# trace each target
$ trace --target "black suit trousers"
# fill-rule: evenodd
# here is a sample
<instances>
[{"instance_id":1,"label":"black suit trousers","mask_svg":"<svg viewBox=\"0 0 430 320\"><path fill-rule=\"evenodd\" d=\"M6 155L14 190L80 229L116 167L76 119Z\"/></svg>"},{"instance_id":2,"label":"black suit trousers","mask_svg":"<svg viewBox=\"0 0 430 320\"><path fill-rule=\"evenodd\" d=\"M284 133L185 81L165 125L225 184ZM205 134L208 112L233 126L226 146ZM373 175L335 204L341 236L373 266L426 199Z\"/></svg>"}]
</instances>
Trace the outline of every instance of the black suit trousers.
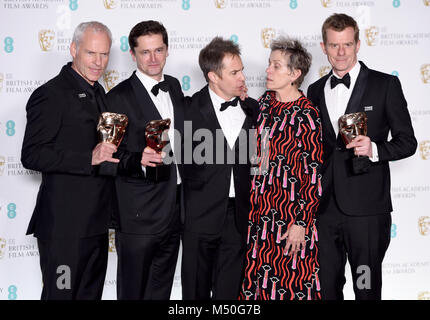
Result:
<instances>
[{"instance_id":1,"label":"black suit trousers","mask_svg":"<svg viewBox=\"0 0 430 320\"><path fill-rule=\"evenodd\" d=\"M173 283L179 249L181 228L180 215L180 196L177 196L177 200L173 217L167 229L157 234L133 234L116 231L116 246L118 258L117 279L117 296L118 300L169 300Z\"/></svg>"},{"instance_id":2,"label":"black suit trousers","mask_svg":"<svg viewBox=\"0 0 430 320\"><path fill-rule=\"evenodd\" d=\"M332 194L327 207L317 218L317 226L319 242L320 279L322 300L343 300L343 288L346 281L344 274L347 258L350 264L354 291L356 300L380 300L382 283L382 262L391 239L391 213L367 216L349 216L342 213L336 202L334 193Z\"/></svg>"},{"instance_id":3,"label":"black suit trousers","mask_svg":"<svg viewBox=\"0 0 430 320\"><path fill-rule=\"evenodd\" d=\"M108 233L105 234L83 238L71 239L54 239L48 240L38 239L38 243L43 284L41 300L100 300L102 296L106 272L108 257Z\"/></svg>"},{"instance_id":4,"label":"black suit trousers","mask_svg":"<svg viewBox=\"0 0 430 320\"><path fill-rule=\"evenodd\" d=\"M235 210L234 201L229 200L229 205L223 226L219 234L206 234L184 231L183 238L182 275L182 294L184 300L237 300L239 293L241 283L243 279L243 267L246 241L241 233L237 229L235 221Z\"/></svg>"}]
</instances>

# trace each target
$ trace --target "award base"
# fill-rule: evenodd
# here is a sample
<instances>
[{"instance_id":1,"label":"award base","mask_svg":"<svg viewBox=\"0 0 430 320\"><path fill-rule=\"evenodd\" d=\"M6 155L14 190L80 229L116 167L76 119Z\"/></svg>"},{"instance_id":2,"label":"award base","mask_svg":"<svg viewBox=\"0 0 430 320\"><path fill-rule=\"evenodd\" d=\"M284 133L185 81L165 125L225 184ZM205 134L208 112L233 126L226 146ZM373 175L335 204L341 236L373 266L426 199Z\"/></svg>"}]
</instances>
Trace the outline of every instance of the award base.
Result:
<instances>
[{"instance_id":1,"label":"award base","mask_svg":"<svg viewBox=\"0 0 430 320\"><path fill-rule=\"evenodd\" d=\"M118 163L109 162L105 161L106 162L102 162L99 166L98 173L99 175L110 176L116 176L117 173Z\"/></svg>"},{"instance_id":2,"label":"award base","mask_svg":"<svg viewBox=\"0 0 430 320\"><path fill-rule=\"evenodd\" d=\"M166 181L169 180L170 176L170 166L168 165L158 165L160 166L153 167L147 166L146 169L146 178L154 182Z\"/></svg>"},{"instance_id":3,"label":"award base","mask_svg":"<svg viewBox=\"0 0 430 320\"><path fill-rule=\"evenodd\" d=\"M358 156L353 158L352 159L352 170L355 176L356 175L363 174L368 172L371 162L367 156Z\"/></svg>"}]
</instances>

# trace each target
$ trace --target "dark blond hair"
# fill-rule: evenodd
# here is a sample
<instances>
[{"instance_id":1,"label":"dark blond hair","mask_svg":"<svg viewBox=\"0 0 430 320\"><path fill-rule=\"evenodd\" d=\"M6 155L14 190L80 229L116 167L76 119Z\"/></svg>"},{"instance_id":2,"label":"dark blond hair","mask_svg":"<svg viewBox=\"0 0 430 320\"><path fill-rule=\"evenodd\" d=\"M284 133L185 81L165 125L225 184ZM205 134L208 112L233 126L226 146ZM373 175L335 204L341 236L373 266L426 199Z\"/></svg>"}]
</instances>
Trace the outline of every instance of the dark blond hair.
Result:
<instances>
[{"instance_id":1,"label":"dark blond hair","mask_svg":"<svg viewBox=\"0 0 430 320\"><path fill-rule=\"evenodd\" d=\"M341 14L335 13L326 19L322 27L322 36L324 44L326 44L327 38L326 33L328 29L332 29L338 32L342 31L351 26L354 30L354 39L356 43L359 41L359 29L356 21L352 17L345 14Z\"/></svg>"}]
</instances>

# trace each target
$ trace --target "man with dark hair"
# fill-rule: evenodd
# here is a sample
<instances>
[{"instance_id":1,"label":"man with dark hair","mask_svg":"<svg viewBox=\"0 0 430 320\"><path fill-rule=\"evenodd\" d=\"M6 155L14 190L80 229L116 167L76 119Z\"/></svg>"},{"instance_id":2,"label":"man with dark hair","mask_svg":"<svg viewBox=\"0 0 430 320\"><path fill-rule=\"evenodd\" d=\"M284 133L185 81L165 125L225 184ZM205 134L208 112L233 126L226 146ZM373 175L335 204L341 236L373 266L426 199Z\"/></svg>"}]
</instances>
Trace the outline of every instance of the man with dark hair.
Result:
<instances>
[{"instance_id":1,"label":"man with dark hair","mask_svg":"<svg viewBox=\"0 0 430 320\"><path fill-rule=\"evenodd\" d=\"M108 254L108 232L111 216L115 207L114 184L112 178L98 175L98 166L105 161L119 163L111 155L117 150L114 145L106 142L98 143L97 126L100 113L107 110L104 102L105 94L102 86L97 82L107 67L112 40L110 30L100 22L91 21L80 24L75 30L70 50L73 61L62 68L60 74L34 91L27 104L27 124L22 149L21 160L25 168L40 171L42 175L42 181L34 211L26 234L33 233L38 241L43 284L42 299L101 299L106 271Z\"/></svg>"},{"instance_id":2,"label":"man with dark hair","mask_svg":"<svg viewBox=\"0 0 430 320\"><path fill-rule=\"evenodd\" d=\"M185 136L183 140L188 141L199 134L206 134L203 152L199 141L193 141L193 149L188 151L185 144L184 151L193 155L192 163L184 162L184 194L185 216L183 239L182 278L183 299L190 300L229 299L237 299L241 283L246 241L247 223L250 206L250 166L247 160L240 162L241 155L247 157L249 129L254 127L258 105L255 100L247 98L243 101L238 101L245 89L245 79L239 48L234 42L216 37L199 53L199 64L209 84L192 96L190 103L185 109L185 118L192 121L192 136Z\"/></svg>"},{"instance_id":3,"label":"man with dark hair","mask_svg":"<svg viewBox=\"0 0 430 320\"><path fill-rule=\"evenodd\" d=\"M415 152L417 144L399 78L367 68L365 64L356 60L360 45L358 25L353 18L344 14L333 14L324 23L322 30L323 41L321 47L332 67L332 71L311 85L308 90L308 98L321 109L323 140L323 157L322 180L323 194L318 213L317 225L319 241L320 274L322 299L343 299L343 288L345 281L344 271L347 257L351 266L354 290L356 299L381 299L382 274L382 262L390 241L391 217L392 206L390 194L390 178L389 161L399 160L411 156ZM367 115L367 135L359 135L345 146L338 132L338 119L341 115L362 112ZM392 137L388 141L389 131ZM355 170L353 164L357 159L356 165Z\"/></svg>"},{"instance_id":4,"label":"man with dark hair","mask_svg":"<svg viewBox=\"0 0 430 320\"><path fill-rule=\"evenodd\" d=\"M163 166L168 175L161 179L153 179L148 172L159 163L163 162L162 155L148 146L145 137L145 127L151 120L171 119L171 124L168 133L173 159L180 156L181 137L174 135L175 131L183 133L183 94L178 80L163 73L168 53L167 31L161 23L154 21L144 21L137 24L130 32L129 39L131 56L136 63L137 69L130 77L119 84L108 93L108 100L110 111L126 114L129 120L126 134L116 154L121 159L116 180L116 186L119 209L119 227L116 233L116 242L118 257L117 294L119 299L150 299L165 300L170 298L180 241L180 229L181 167L174 162Z\"/></svg>"}]
</instances>

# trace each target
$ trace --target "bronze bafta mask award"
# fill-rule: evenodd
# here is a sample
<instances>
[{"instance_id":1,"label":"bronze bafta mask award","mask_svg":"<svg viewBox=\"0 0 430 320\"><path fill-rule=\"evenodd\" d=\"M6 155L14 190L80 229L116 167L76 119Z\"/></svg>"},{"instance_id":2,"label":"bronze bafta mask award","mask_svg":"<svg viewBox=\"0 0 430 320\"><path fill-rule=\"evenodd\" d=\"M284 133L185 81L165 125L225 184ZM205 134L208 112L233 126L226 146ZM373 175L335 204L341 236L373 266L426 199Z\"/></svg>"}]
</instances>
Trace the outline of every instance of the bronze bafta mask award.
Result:
<instances>
[{"instance_id":1,"label":"bronze bafta mask award","mask_svg":"<svg viewBox=\"0 0 430 320\"><path fill-rule=\"evenodd\" d=\"M338 121L339 127L339 133L344 141L345 145L349 144L353 139L359 135L367 136L367 117L366 113L362 112L358 112L356 113L346 114L340 117ZM370 163L368 156L356 156L352 158L352 169L354 174L361 174L367 172Z\"/></svg>"},{"instance_id":2,"label":"bronze bafta mask award","mask_svg":"<svg viewBox=\"0 0 430 320\"><path fill-rule=\"evenodd\" d=\"M159 153L161 153L164 147L169 143L168 132L171 123L171 119L166 119L162 120L155 120L151 121L146 125L145 130L146 145L154 150ZM170 174L170 166L162 164L159 164L155 167L146 166L146 178L156 182L169 180Z\"/></svg>"},{"instance_id":3,"label":"bronze bafta mask award","mask_svg":"<svg viewBox=\"0 0 430 320\"><path fill-rule=\"evenodd\" d=\"M119 146L124 136L126 128L128 124L128 119L126 115L114 113L107 112L103 112L100 116L99 121L97 128L100 143L101 142L106 142L114 144L117 148ZM115 175L117 166L117 164L105 161L99 165L99 175Z\"/></svg>"}]
</instances>

